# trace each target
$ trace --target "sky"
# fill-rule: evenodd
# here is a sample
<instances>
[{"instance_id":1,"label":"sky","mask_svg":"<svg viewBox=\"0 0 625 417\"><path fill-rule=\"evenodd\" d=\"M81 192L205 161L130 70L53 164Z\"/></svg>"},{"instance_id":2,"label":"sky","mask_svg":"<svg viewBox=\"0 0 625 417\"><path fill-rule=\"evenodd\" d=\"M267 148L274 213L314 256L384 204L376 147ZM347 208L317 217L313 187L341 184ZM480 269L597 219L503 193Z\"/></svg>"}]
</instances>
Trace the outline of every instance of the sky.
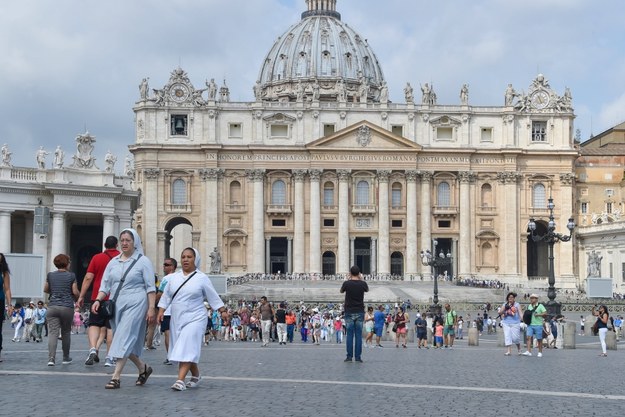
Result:
<instances>
[{"instance_id":1,"label":"sky","mask_svg":"<svg viewBox=\"0 0 625 417\"><path fill-rule=\"evenodd\" d=\"M52 153L58 145L66 152L65 165L69 165L76 150L75 137L87 130L96 138L94 154L98 167L104 169L104 156L109 150L119 158L114 170L121 173L128 146L134 142L134 105L139 97L138 85L143 77L149 77L150 88L162 88L178 65L187 72L195 88L203 88L205 79L226 80L233 101L252 101L252 90L264 59L276 39L298 21L306 6L302 0L22 0L0 2L0 142L9 145L13 166L36 167L35 153L40 146ZM337 9L343 21L367 39L382 66L392 102L403 102L404 84L433 83L440 104L458 104L461 85L469 84L469 104L479 106L503 106L505 86L511 82L517 91L526 91L538 73L542 73L561 96L569 86L582 142L625 120L625 8L620 0L471 0L337 0ZM48 155L47 164L51 166L53 155Z\"/></svg>"}]
</instances>

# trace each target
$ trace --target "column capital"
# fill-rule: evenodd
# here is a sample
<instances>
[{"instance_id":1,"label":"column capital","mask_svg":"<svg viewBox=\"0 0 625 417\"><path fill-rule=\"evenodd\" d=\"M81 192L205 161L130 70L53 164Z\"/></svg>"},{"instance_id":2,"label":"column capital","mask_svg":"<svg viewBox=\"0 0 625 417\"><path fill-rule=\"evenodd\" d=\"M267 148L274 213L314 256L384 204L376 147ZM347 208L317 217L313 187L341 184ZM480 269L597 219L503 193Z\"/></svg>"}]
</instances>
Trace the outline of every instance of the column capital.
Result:
<instances>
[{"instance_id":1,"label":"column capital","mask_svg":"<svg viewBox=\"0 0 625 417\"><path fill-rule=\"evenodd\" d=\"M160 169L158 168L147 168L143 170L144 177L149 180L152 180L157 179L160 175Z\"/></svg>"},{"instance_id":2,"label":"column capital","mask_svg":"<svg viewBox=\"0 0 625 417\"><path fill-rule=\"evenodd\" d=\"M500 183L505 184L517 183L518 181L522 176L523 175L519 172L501 172L497 173L497 179Z\"/></svg>"},{"instance_id":3,"label":"column capital","mask_svg":"<svg viewBox=\"0 0 625 417\"><path fill-rule=\"evenodd\" d=\"M349 180L351 174L351 170L346 170L340 169L336 171L339 181L345 181Z\"/></svg>"},{"instance_id":4,"label":"column capital","mask_svg":"<svg viewBox=\"0 0 625 417\"><path fill-rule=\"evenodd\" d=\"M167 238L168 232L157 232L156 234L158 242L159 241L165 241Z\"/></svg>"},{"instance_id":5,"label":"column capital","mask_svg":"<svg viewBox=\"0 0 625 417\"><path fill-rule=\"evenodd\" d=\"M377 177L379 182L388 182L391 172L391 170L387 170L382 169L378 170L377 171Z\"/></svg>"},{"instance_id":6,"label":"column capital","mask_svg":"<svg viewBox=\"0 0 625 417\"><path fill-rule=\"evenodd\" d=\"M198 171L198 172L201 179L205 181L208 180L217 180L222 178L224 173L224 170L220 168L203 168Z\"/></svg>"},{"instance_id":7,"label":"column capital","mask_svg":"<svg viewBox=\"0 0 625 417\"><path fill-rule=\"evenodd\" d=\"M408 170L406 171L405 172L405 177L407 182L416 182L417 177L420 175L419 171L415 170Z\"/></svg>"},{"instance_id":8,"label":"column capital","mask_svg":"<svg viewBox=\"0 0 625 417\"><path fill-rule=\"evenodd\" d=\"M572 185L575 179L575 175L571 173L564 173L559 175L562 185Z\"/></svg>"},{"instance_id":9,"label":"column capital","mask_svg":"<svg viewBox=\"0 0 625 417\"><path fill-rule=\"evenodd\" d=\"M432 180L433 176L433 171L420 171L420 174L422 182L429 182Z\"/></svg>"},{"instance_id":10,"label":"column capital","mask_svg":"<svg viewBox=\"0 0 625 417\"><path fill-rule=\"evenodd\" d=\"M319 181L322 173L323 173L323 170L319 169L310 169L309 171L308 169L308 174L311 181Z\"/></svg>"},{"instance_id":11,"label":"column capital","mask_svg":"<svg viewBox=\"0 0 625 417\"><path fill-rule=\"evenodd\" d=\"M303 182L308 171L304 169L295 169L297 170L293 170L292 173L293 177L296 182Z\"/></svg>"},{"instance_id":12,"label":"column capital","mask_svg":"<svg viewBox=\"0 0 625 417\"><path fill-rule=\"evenodd\" d=\"M458 174L459 179L460 183L469 183L474 181L476 176L472 171L460 171Z\"/></svg>"},{"instance_id":13,"label":"column capital","mask_svg":"<svg viewBox=\"0 0 625 417\"><path fill-rule=\"evenodd\" d=\"M251 182L260 182L264 181L265 171L264 169L248 169L244 171L246 175Z\"/></svg>"}]
</instances>

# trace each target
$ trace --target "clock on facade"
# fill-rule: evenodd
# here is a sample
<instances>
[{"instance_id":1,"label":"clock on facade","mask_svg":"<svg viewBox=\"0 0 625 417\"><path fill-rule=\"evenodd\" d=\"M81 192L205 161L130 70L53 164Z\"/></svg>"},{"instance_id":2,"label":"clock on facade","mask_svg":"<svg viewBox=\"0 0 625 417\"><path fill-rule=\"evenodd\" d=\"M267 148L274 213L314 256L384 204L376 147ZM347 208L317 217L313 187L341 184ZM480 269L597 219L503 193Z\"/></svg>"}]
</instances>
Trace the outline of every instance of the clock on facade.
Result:
<instances>
[{"instance_id":1,"label":"clock on facade","mask_svg":"<svg viewBox=\"0 0 625 417\"><path fill-rule=\"evenodd\" d=\"M550 99L549 95L546 91L542 90L538 90L531 94L531 103L534 108L539 109L543 109L548 106Z\"/></svg>"},{"instance_id":2,"label":"clock on facade","mask_svg":"<svg viewBox=\"0 0 625 417\"><path fill-rule=\"evenodd\" d=\"M170 91L170 96L173 101L180 102L186 101L189 95L189 91L187 86L183 84L175 84L171 86Z\"/></svg>"}]
</instances>

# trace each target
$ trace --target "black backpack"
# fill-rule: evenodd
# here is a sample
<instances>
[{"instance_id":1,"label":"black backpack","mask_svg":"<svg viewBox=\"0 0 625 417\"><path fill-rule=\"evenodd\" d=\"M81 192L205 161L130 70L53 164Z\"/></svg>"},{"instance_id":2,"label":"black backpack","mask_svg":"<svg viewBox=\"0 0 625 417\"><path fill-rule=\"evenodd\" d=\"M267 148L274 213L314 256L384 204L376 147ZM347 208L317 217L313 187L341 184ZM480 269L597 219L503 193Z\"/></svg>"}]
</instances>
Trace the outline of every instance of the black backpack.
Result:
<instances>
[{"instance_id":1,"label":"black backpack","mask_svg":"<svg viewBox=\"0 0 625 417\"><path fill-rule=\"evenodd\" d=\"M531 310L528 308L524 311L522 320L525 324L529 326L531 323L534 312L538 307L541 304L537 304L535 308Z\"/></svg>"}]
</instances>

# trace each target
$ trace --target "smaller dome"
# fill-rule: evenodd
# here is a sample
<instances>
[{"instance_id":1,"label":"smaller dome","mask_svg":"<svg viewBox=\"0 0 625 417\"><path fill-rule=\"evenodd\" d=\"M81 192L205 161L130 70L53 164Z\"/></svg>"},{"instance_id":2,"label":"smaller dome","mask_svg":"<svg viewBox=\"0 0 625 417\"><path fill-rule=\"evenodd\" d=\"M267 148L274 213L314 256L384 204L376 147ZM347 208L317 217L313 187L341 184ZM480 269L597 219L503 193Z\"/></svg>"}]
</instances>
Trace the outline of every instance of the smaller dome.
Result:
<instances>
[{"instance_id":1,"label":"smaller dome","mask_svg":"<svg viewBox=\"0 0 625 417\"><path fill-rule=\"evenodd\" d=\"M269 101L301 101L305 100L336 101L349 101L356 97L360 100L375 101L379 100L380 90L385 83L382 70L376 56L366 40L341 20L341 16L336 10L336 0L307 0L308 10L302 13L302 20L290 28L278 38L264 60L255 89L256 98Z\"/></svg>"}]
</instances>

